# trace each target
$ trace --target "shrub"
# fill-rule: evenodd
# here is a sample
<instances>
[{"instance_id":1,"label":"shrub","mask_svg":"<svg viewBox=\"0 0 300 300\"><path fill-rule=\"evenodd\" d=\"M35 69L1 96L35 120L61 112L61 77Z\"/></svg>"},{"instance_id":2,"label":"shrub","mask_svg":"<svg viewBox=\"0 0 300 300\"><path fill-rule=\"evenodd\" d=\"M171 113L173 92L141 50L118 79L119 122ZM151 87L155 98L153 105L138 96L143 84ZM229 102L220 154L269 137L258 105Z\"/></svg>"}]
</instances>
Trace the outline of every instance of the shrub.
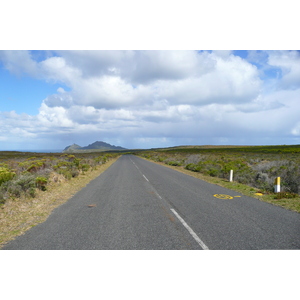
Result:
<instances>
[{"instance_id":1,"label":"shrub","mask_svg":"<svg viewBox=\"0 0 300 300\"><path fill-rule=\"evenodd\" d=\"M61 169L57 172L62 175L68 180L69 180L73 177L71 171L67 169Z\"/></svg>"},{"instance_id":2,"label":"shrub","mask_svg":"<svg viewBox=\"0 0 300 300\"><path fill-rule=\"evenodd\" d=\"M33 173L35 173L40 169L45 167L45 159L41 159L43 160L32 160L26 161L19 163L19 168L22 170L20 171L25 171Z\"/></svg>"},{"instance_id":3,"label":"shrub","mask_svg":"<svg viewBox=\"0 0 300 300\"><path fill-rule=\"evenodd\" d=\"M300 171L299 167L290 167L286 172L286 173L281 176L282 180L282 185L285 190L294 193L299 193L300 189Z\"/></svg>"},{"instance_id":4,"label":"shrub","mask_svg":"<svg viewBox=\"0 0 300 300\"><path fill-rule=\"evenodd\" d=\"M94 161L98 164L105 164L107 162L108 158L106 155L104 156L99 156L94 159Z\"/></svg>"},{"instance_id":5,"label":"shrub","mask_svg":"<svg viewBox=\"0 0 300 300\"><path fill-rule=\"evenodd\" d=\"M4 167L0 167L0 186L3 183L13 179L15 175L15 172L13 172L8 169Z\"/></svg>"},{"instance_id":6,"label":"shrub","mask_svg":"<svg viewBox=\"0 0 300 300\"><path fill-rule=\"evenodd\" d=\"M43 177L37 177L36 176L35 181L37 188L38 188L43 191L45 191L46 190L47 180L48 182L47 178Z\"/></svg>"},{"instance_id":7,"label":"shrub","mask_svg":"<svg viewBox=\"0 0 300 300\"><path fill-rule=\"evenodd\" d=\"M30 188L28 191L29 197L30 195L33 199L36 195L36 189L34 188Z\"/></svg>"},{"instance_id":8,"label":"shrub","mask_svg":"<svg viewBox=\"0 0 300 300\"><path fill-rule=\"evenodd\" d=\"M204 168L202 166L198 164L190 163L191 164L187 164L185 168L188 170L190 170L196 172L202 172L200 171Z\"/></svg>"},{"instance_id":9,"label":"shrub","mask_svg":"<svg viewBox=\"0 0 300 300\"><path fill-rule=\"evenodd\" d=\"M75 155L68 155L68 160L70 161L74 161L72 160L76 159Z\"/></svg>"},{"instance_id":10,"label":"shrub","mask_svg":"<svg viewBox=\"0 0 300 300\"><path fill-rule=\"evenodd\" d=\"M13 183L18 186L20 186L23 191L25 192L31 188L35 187L35 176L30 174L31 173L26 173L24 174L19 176Z\"/></svg>"},{"instance_id":11,"label":"shrub","mask_svg":"<svg viewBox=\"0 0 300 300\"><path fill-rule=\"evenodd\" d=\"M35 195L35 188L36 184L35 182L35 178L32 174L28 173L21 175L13 180L8 181L4 183L1 187L2 199L4 194L6 198L8 194L10 196L19 198L23 193L26 197L28 195L32 197L36 196Z\"/></svg>"},{"instance_id":12,"label":"shrub","mask_svg":"<svg viewBox=\"0 0 300 300\"><path fill-rule=\"evenodd\" d=\"M73 160L73 165L77 168L79 168L80 163L80 159L76 158Z\"/></svg>"},{"instance_id":13,"label":"shrub","mask_svg":"<svg viewBox=\"0 0 300 300\"><path fill-rule=\"evenodd\" d=\"M0 205L5 203L6 201L7 196L6 193L6 189L3 189L3 185L0 189Z\"/></svg>"},{"instance_id":14,"label":"shrub","mask_svg":"<svg viewBox=\"0 0 300 300\"><path fill-rule=\"evenodd\" d=\"M192 154L194 155L190 155L186 158L185 162L187 165L193 163L193 164L197 164L201 159L202 161L202 157L200 155L196 155Z\"/></svg>"},{"instance_id":15,"label":"shrub","mask_svg":"<svg viewBox=\"0 0 300 300\"><path fill-rule=\"evenodd\" d=\"M255 181L254 183L255 187L268 191L272 191L273 189L274 181L271 177L270 179L267 173L259 172L258 172L255 177Z\"/></svg>"},{"instance_id":16,"label":"shrub","mask_svg":"<svg viewBox=\"0 0 300 300\"><path fill-rule=\"evenodd\" d=\"M166 162L167 165L176 166L180 166L183 164L181 162L175 161L170 161Z\"/></svg>"},{"instance_id":17,"label":"shrub","mask_svg":"<svg viewBox=\"0 0 300 300\"><path fill-rule=\"evenodd\" d=\"M212 168L208 170L208 174L213 177L215 177L219 175L220 174L220 170L219 170L215 168Z\"/></svg>"},{"instance_id":18,"label":"shrub","mask_svg":"<svg viewBox=\"0 0 300 300\"><path fill-rule=\"evenodd\" d=\"M157 156L157 161L160 162L164 162L166 158L167 157L163 157L159 156L158 158Z\"/></svg>"},{"instance_id":19,"label":"shrub","mask_svg":"<svg viewBox=\"0 0 300 300\"><path fill-rule=\"evenodd\" d=\"M79 171L76 169L71 169L70 173L71 171L71 176L74 178L78 176L79 175Z\"/></svg>"},{"instance_id":20,"label":"shrub","mask_svg":"<svg viewBox=\"0 0 300 300\"><path fill-rule=\"evenodd\" d=\"M81 164L80 167L80 169L84 172L88 171L90 167L90 165L85 163L86 164Z\"/></svg>"}]
</instances>

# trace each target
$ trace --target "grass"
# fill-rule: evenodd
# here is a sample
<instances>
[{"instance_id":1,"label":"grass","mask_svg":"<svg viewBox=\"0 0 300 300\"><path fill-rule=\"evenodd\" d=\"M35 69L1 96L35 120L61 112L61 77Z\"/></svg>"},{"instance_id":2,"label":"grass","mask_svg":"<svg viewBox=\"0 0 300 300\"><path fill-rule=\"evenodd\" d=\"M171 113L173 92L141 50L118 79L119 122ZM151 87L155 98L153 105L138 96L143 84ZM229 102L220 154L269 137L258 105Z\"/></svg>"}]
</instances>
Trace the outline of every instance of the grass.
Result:
<instances>
[{"instance_id":1,"label":"grass","mask_svg":"<svg viewBox=\"0 0 300 300\"><path fill-rule=\"evenodd\" d=\"M190 176L203 180L207 182L221 186L232 190L240 193L246 196L249 196L260 200L261 201L267 202L280 207L300 213L300 196L298 195L294 198L290 198L274 199L277 195L274 193L270 193L262 192L260 189L254 188L245 184L240 183L236 182L229 182L229 180L216 177L207 176L202 174L198 172L194 172L186 169L182 166L175 166L156 161L143 157L143 158L156 163L167 167L183 173ZM260 196L255 194L257 193L263 194Z\"/></svg>"},{"instance_id":2,"label":"grass","mask_svg":"<svg viewBox=\"0 0 300 300\"><path fill-rule=\"evenodd\" d=\"M0 206L0 248L9 241L20 235L25 233L26 231L40 223L44 222L55 208L61 205L67 201L76 193L81 189L86 186L89 182L97 177L113 164L119 157L116 157L111 159L106 163L96 167L94 170L87 173L82 174L77 177L67 180L61 175L56 183L53 182L48 184L47 191L37 190L35 198L27 197L15 198L8 199L4 204Z\"/></svg>"}]
</instances>

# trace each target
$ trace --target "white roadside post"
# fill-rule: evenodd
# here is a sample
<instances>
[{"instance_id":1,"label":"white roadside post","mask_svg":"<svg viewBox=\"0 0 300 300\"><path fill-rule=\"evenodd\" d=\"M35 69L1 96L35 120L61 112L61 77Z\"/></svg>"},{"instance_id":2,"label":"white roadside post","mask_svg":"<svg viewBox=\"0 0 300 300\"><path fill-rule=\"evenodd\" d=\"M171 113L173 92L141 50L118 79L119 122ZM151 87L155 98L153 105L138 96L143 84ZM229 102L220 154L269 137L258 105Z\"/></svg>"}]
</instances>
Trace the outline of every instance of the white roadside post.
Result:
<instances>
[{"instance_id":1,"label":"white roadside post","mask_svg":"<svg viewBox=\"0 0 300 300\"><path fill-rule=\"evenodd\" d=\"M230 177L229 181L232 182L233 180L233 170L230 170Z\"/></svg>"},{"instance_id":2,"label":"white roadside post","mask_svg":"<svg viewBox=\"0 0 300 300\"><path fill-rule=\"evenodd\" d=\"M274 187L274 191L275 193L279 193L280 191L280 177L276 177L278 178L275 178Z\"/></svg>"}]
</instances>

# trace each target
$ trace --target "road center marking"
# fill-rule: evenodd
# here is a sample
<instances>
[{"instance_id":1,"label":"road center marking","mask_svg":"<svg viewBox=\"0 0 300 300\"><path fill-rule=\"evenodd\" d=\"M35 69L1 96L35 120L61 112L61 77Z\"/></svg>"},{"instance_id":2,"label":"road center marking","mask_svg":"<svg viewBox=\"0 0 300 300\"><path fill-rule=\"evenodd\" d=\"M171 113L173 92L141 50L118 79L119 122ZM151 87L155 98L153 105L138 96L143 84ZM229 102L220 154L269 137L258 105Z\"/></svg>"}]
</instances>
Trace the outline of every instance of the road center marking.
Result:
<instances>
[{"instance_id":1,"label":"road center marking","mask_svg":"<svg viewBox=\"0 0 300 300\"><path fill-rule=\"evenodd\" d=\"M149 182L149 181L145 175L143 173L143 177Z\"/></svg>"},{"instance_id":2,"label":"road center marking","mask_svg":"<svg viewBox=\"0 0 300 300\"><path fill-rule=\"evenodd\" d=\"M205 244L189 226L180 216L173 208L169 209L171 210L183 225L189 232L196 241L201 247L204 250L209 250L209 249Z\"/></svg>"},{"instance_id":3,"label":"road center marking","mask_svg":"<svg viewBox=\"0 0 300 300\"><path fill-rule=\"evenodd\" d=\"M134 161L132 161L131 157L130 159L131 161L138 170L139 170L138 166L136 165Z\"/></svg>"},{"instance_id":4,"label":"road center marking","mask_svg":"<svg viewBox=\"0 0 300 300\"><path fill-rule=\"evenodd\" d=\"M154 188L153 187L154 191L154 192L158 198L162 199L162 198Z\"/></svg>"}]
</instances>

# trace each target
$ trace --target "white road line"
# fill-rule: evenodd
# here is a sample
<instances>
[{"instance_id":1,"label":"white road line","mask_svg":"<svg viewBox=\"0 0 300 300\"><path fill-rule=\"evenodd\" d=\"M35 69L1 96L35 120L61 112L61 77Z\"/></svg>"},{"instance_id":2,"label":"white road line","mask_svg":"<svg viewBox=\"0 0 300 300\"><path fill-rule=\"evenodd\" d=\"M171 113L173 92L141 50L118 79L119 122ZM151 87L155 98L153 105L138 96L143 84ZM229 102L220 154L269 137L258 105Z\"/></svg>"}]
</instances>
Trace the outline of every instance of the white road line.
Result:
<instances>
[{"instance_id":1,"label":"white road line","mask_svg":"<svg viewBox=\"0 0 300 300\"><path fill-rule=\"evenodd\" d=\"M209 250L209 249L204 243L197 235L180 216L173 208L169 209L171 210L183 225L186 228L196 241L201 247L204 250Z\"/></svg>"},{"instance_id":2,"label":"white road line","mask_svg":"<svg viewBox=\"0 0 300 300\"><path fill-rule=\"evenodd\" d=\"M149 181L145 175L142 176L145 178L149 183Z\"/></svg>"},{"instance_id":3,"label":"white road line","mask_svg":"<svg viewBox=\"0 0 300 300\"><path fill-rule=\"evenodd\" d=\"M134 163L136 162L133 162L131 158L130 159L136 168L139 170L138 166Z\"/></svg>"},{"instance_id":4,"label":"white road line","mask_svg":"<svg viewBox=\"0 0 300 300\"><path fill-rule=\"evenodd\" d=\"M155 193L158 198L162 199L162 198L154 188L153 188Z\"/></svg>"},{"instance_id":5,"label":"white road line","mask_svg":"<svg viewBox=\"0 0 300 300\"><path fill-rule=\"evenodd\" d=\"M133 162L131 158L130 159L134 165L142 175L145 179L146 181L150 183L147 177L143 174L142 173L138 167L135 163L136 162ZM161 198L159 195L158 196Z\"/></svg>"}]
</instances>

